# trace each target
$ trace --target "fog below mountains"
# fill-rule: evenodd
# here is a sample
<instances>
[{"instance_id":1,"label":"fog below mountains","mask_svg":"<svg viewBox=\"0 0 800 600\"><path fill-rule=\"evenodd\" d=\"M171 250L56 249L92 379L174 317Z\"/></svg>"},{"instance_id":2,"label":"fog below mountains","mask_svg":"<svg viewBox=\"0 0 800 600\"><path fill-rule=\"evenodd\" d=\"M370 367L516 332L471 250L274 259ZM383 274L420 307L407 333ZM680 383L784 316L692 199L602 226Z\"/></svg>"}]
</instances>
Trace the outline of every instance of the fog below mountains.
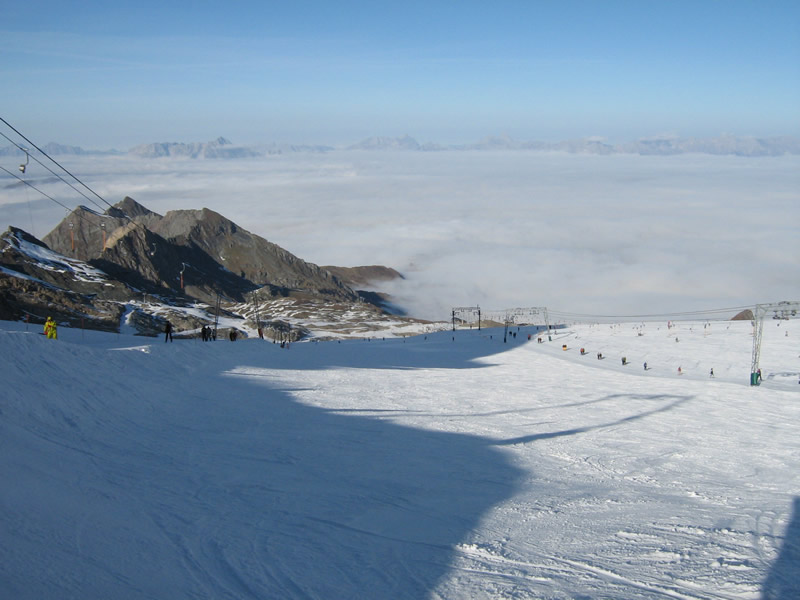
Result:
<instances>
[{"instance_id":1,"label":"fog below mountains","mask_svg":"<svg viewBox=\"0 0 800 600\"><path fill-rule=\"evenodd\" d=\"M800 236L796 233L800 210L800 156L752 158L690 154L672 156L600 155L500 151L492 152L419 153L342 150L318 154L300 153L222 161L112 156L59 157L59 161L112 204L128 195L155 212L208 207L312 263L346 266L381 264L396 268L407 276L387 290L414 316L446 320L452 306L480 305L488 309L538 305L561 311L609 315L630 315L718 308L800 298ZM0 182L0 218L3 226L16 225L41 238L65 217L65 209L5 177ZM26 174L37 187L71 209L80 204L98 208L33 163Z\"/></svg>"}]
</instances>

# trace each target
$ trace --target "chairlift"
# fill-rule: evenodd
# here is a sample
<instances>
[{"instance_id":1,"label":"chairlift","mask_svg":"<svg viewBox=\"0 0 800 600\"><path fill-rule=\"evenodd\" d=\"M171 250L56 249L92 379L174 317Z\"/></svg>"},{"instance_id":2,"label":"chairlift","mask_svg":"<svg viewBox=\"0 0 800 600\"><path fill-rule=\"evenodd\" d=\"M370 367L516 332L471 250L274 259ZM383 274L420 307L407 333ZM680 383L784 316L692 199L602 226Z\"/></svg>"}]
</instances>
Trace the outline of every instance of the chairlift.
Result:
<instances>
[{"instance_id":1,"label":"chairlift","mask_svg":"<svg viewBox=\"0 0 800 600\"><path fill-rule=\"evenodd\" d=\"M152 251L150 252L150 256L154 256L156 252L156 244L154 243L152 243Z\"/></svg>"},{"instance_id":2,"label":"chairlift","mask_svg":"<svg viewBox=\"0 0 800 600\"><path fill-rule=\"evenodd\" d=\"M23 149L26 155L26 159L25 163L20 165L19 169L22 174L25 174L27 166L29 163L29 159L30 157L27 151Z\"/></svg>"}]
</instances>

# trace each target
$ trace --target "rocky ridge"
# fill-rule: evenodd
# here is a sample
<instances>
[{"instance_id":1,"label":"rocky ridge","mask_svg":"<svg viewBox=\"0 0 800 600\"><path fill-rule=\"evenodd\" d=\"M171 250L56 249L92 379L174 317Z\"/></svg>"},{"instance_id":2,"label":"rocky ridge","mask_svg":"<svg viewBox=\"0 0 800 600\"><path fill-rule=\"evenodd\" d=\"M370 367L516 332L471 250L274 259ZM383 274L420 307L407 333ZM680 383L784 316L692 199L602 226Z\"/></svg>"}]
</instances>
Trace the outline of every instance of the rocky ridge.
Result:
<instances>
[{"instance_id":1,"label":"rocky ridge","mask_svg":"<svg viewBox=\"0 0 800 600\"><path fill-rule=\"evenodd\" d=\"M364 321L402 328L402 319L391 315L382 308L383 299L359 293L325 268L309 263L208 209L172 211L162 217L128 197L101 214L85 207L77 208L41 241L13 226L0 237L0 319L42 321L49 314L63 324L115 331L125 324L148 336L159 332L168 317L179 330L193 331L224 319L229 329L260 330L267 335L289 340L310 334L303 323L319 321L317 314L324 311L328 324L322 328L327 336L342 323L343 330L356 331ZM279 305L282 318L271 320ZM395 271L377 267L383 276Z\"/></svg>"}]
</instances>

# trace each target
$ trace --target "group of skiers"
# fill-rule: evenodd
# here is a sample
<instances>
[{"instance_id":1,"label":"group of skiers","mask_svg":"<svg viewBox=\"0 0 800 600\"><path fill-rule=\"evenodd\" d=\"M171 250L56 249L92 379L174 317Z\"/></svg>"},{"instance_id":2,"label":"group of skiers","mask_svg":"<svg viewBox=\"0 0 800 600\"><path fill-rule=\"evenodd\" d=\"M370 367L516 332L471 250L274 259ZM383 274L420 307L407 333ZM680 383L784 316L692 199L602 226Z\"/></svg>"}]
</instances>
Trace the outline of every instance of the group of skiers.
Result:
<instances>
[{"instance_id":1,"label":"group of skiers","mask_svg":"<svg viewBox=\"0 0 800 600\"><path fill-rule=\"evenodd\" d=\"M216 341L216 331L209 326L203 325L200 331L200 336L203 342ZM172 334L174 330L170 321L166 321L164 329L165 337L165 342L172 342ZM231 329L228 336L231 341L235 341L238 336L237 330Z\"/></svg>"},{"instance_id":2,"label":"group of skiers","mask_svg":"<svg viewBox=\"0 0 800 600\"><path fill-rule=\"evenodd\" d=\"M209 326L205 325L200 329L200 336L203 342L216 341L216 331ZM166 321L164 329L165 337L165 342L169 342L173 341L172 334L174 330L170 321ZM232 328L228 335L228 336L231 341L235 341L238 337L238 331Z\"/></svg>"},{"instance_id":3,"label":"group of skiers","mask_svg":"<svg viewBox=\"0 0 800 600\"><path fill-rule=\"evenodd\" d=\"M621 364L625 366L629 364L627 357L623 356L621 359ZM643 369L647 372L650 368L647 362L643 362ZM712 366L709 373L710 378L715 378L714 370ZM604 357L599 351L597 354L597 359L601 361ZM585 356L586 352L585 348L580 348L580 354ZM678 366L678 374L682 376L683 372L682 367ZM566 350L567 346L563 344L562 349ZM760 368L759 370L758 376L760 380Z\"/></svg>"}]
</instances>

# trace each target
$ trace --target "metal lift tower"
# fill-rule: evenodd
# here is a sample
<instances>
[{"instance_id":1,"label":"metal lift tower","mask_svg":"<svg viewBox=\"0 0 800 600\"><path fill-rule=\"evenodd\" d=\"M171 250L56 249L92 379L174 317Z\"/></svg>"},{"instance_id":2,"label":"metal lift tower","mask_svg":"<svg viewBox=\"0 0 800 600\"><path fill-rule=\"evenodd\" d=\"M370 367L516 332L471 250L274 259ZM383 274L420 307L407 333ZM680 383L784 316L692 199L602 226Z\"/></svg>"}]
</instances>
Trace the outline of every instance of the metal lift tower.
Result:
<instances>
[{"instance_id":1,"label":"metal lift tower","mask_svg":"<svg viewBox=\"0 0 800 600\"><path fill-rule=\"evenodd\" d=\"M798 310L800 310L800 301L784 301L776 303L757 304L753 312L754 318L753 346L750 381L750 385L758 385L760 382L758 377L764 317L772 311L774 319L789 319L797 317Z\"/></svg>"}]
</instances>

